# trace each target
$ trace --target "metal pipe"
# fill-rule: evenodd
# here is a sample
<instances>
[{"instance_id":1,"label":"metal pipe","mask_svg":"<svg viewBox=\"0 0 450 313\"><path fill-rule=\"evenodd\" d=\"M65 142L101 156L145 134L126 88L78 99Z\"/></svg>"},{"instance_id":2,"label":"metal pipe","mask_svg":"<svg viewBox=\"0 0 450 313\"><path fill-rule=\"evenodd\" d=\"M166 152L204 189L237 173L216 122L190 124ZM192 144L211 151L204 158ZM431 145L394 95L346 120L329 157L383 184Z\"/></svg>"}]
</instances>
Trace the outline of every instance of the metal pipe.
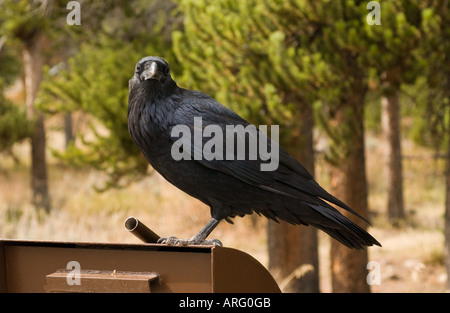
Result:
<instances>
[{"instance_id":1,"label":"metal pipe","mask_svg":"<svg viewBox=\"0 0 450 313\"><path fill-rule=\"evenodd\" d=\"M157 243L157 242L160 237L160 236L155 233L146 226L136 218L132 216L131 216L126 219L126 220L124 224L125 228L134 235L141 240L146 243Z\"/></svg>"}]
</instances>

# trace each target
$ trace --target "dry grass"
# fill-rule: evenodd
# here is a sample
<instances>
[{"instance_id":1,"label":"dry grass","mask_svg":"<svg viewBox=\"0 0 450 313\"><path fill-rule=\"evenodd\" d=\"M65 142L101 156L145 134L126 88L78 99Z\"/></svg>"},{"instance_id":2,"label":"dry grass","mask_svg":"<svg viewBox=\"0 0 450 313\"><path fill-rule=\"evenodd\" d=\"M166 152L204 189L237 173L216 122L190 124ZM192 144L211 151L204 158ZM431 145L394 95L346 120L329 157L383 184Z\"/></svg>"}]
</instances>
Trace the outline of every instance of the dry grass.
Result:
<instances>
[{"instance_id":1,"label":"dry grass","mask_svg":"<svg viewBox=\"0 0 450 313\"><path fill-rule=\"evenodd\" d=\"M198 201L189 197L156 175L123 189L97 193L91 187L101 183L104 178L101 174L91 171L77 171L62 166L52 160L49 171L53 209L49 215L37 212L30 206L29 176L26 158L22 165L14 165L10 159L2 157L0 164L0 237L20 239L109 242L139 242L136 238L124 230L123 222L130 215L136 216L161 236L174 235L183 238L190 237L209 221L209 209ZM381 285L372 287L372 292L445 292L446 273L443 264L443 219L444 185L443 179L439 174L443 167L442 162L435 162L428 159L406 159L404 163L405 173L405 199L408 218L397 227L390 226L385 217L384 188L381 157L376 138L372 138L367 145L367 165L370 191L369 204L374 227L369 231L383 244L383 248L369 248L369 259L380 262L382 279ZM234 226L224 222L213 232L212 237L220 238L224 245L242 250L252 255L263 264L267 264L265 219L252 217L236 218ZM331 292L329 265L329 237L320 233L321 291ZM430 156L432 152L404 142L405 155L417 155ZM322 163L318 161L317 178L327 188L326 171ZM27 144L15 148L19 155L27 155Z\"/></svg>"}]
</instances>

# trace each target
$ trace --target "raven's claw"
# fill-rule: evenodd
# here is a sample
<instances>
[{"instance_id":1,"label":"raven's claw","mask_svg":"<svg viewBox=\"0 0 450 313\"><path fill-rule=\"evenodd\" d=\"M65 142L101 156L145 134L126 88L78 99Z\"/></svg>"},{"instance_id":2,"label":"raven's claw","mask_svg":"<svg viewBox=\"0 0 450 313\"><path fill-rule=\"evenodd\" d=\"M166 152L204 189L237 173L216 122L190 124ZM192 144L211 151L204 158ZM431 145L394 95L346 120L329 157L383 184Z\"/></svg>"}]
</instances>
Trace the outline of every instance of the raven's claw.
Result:
<instances>
[{"instance_id":1,"label":"raven's claw","mask_svg":"<svg viewBox=\"0 0 450 313\"><path fill-rule=\"evenodd\" d=\"M172 246L182 246L201 245L205 245L218 246L223 247L222 243L218 239L200 240L196 238L187 239L180 239L176 237L172 236L168 237L161 237L157 242L157 243L162 244L164 244Z\"/></svg>"}]
</instances>

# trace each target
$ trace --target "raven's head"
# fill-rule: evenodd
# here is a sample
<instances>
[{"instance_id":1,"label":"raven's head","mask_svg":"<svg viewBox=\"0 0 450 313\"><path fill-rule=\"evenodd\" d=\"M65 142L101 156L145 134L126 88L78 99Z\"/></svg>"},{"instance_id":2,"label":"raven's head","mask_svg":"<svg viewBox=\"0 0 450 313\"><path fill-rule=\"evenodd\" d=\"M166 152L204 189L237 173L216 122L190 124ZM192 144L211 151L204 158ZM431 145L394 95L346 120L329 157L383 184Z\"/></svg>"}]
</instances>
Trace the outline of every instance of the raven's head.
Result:
<instances>
[{"instance_id":1,"label":"raven's head","mask_svg":"<svg viewBox=\"0 0 450 313\"><path fill-rule=\"evenodd\" d=\"M129 82L129 87L131 88L137 84L145 84L158 82L163 85L169 82L173 81L170 74L170 68L168 63L162 58L154 56L148 56L143 58L136 64L134 76L132 78Z\"/></svg>"}]
</instances>

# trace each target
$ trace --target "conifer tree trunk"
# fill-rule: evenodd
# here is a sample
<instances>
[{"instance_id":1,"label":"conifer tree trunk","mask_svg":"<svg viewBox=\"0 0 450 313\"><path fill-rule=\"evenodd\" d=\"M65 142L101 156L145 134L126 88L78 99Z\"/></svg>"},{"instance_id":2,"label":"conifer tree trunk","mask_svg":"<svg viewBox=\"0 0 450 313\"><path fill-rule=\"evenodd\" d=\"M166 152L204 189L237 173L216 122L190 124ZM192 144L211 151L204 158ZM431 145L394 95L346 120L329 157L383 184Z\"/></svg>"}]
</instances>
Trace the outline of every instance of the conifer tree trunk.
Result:
<instances>
[{"instance_id":1,"label":"conifer tree trunk","mask_svg":"<svg viewBox=\"0 0 450 313\"><path fill-rule=\"evenodd\" d=\"M27 114L28 118L34 122L31 137L31 177L32 199L33 204L38 208L42 208L49 212L50 209L50 199L48 189L46 155L45 156L46 138L45 127L43 114L38 112L35 108L35 102L39 88L43 75L42 71L43 61L41 53L42 36L37 31L23 41L24 47L22 52L23 58L25 77L25 85Z\"/></svg>"},{"instance_id":2,"label":"conifer tree trunk","mask_svg":"<svg viewBox=\"0 0 450 313\"><path fill-rule=\"evenodd\" d=\"M382 128L384 145L385 159L385 173L387 193L387 208L388 218L392 223L404 218L403 181L402 161L400 127L400 110L397 84L392 80L396 80L395 71L385 73L387 81L382 85L383 93L381 101Z\"/></svg>"},{"instance_id":3,"label":"conifer tree trunk","mask_svg":"<svg viewBox=\"0 0 450 313\"><path fill-rule=\"evenodd\" d=\"M75 140L75 135L73 131L73 117L71 112L67 112L69 113L65 113L63 119L64 126L65 144L65 148L68 148Z\"/></svg>"},{"instance_id":4,"label":"conifer tree trunk","mask_svg":"<svg viewBox=\"0 0 450 313\"><path fill-rule=\"evenodd\" d=\"M446 183L446 191L445 214L445 229L444 233L445 239L445 249L444 253L445 257L445 262L447 274L447 289L450 289L450 126L448 126L447 137L447 144L446 167L445 179Z\"/></svg>"},{"instance_id":5,"label":"conifer tree trunk","mask_svg":"<svg viewBox=\"0 0 450 313\"><path fill-rule=\"evenodd\" d=\"M305 269L311 268L307 265L312 265L313 270L307 270L299 277L293 277L284 289L285 292L319 292L319 275L317 230L311 227L292 225L282 221L278 223L269 220L268 229L269 270L276 272L285 279L301 266ZM291 94L285 101L297 104L298 110L298 117L301 122L301 127L291 146L296 148L289 150L306 168L311 174L314 174L313 128L314 124L314 119L311 105L296 95Z\"/></svg>"},{"instance_id":6,"label":"conifer tree trunk","mask_svg":"<svg viewBox=\"0 0 450 313\"><path fill-rule=\"evenodd\" d=\"M333 120L329 122L338 127L346 127L350 130L345 138L346 152L339 161L339 166L331 168L331 193L350 207L364 217L368 217L367 196L367 186L365 166L364 135L364 94L363 79L359 79L355 76L352 91L337 111ZM366 248L360 250L350 249L332 238L331 249L331 260L332 286L333 292L370 292L370 286L366 283L368 256ZM341 211L345 216L365 229L366 224L354 215L346 211Z\"/></svg>"},{"instance_id":7,"label":"conifer tree trunk","mask_svg":"<svg viewBox=\"0 0 450 313\"><path fill-rule=\"evenodd\" d=\"M447 140L447 151L446 158L445 179L446 183L445 194L445 218L444 241L444 249L445 263L447 275L447 289L450 289L450 126L447 121L447 134L446 132ZM446 91L445 93L447 97L450 97L450 75L447 75Z\"/></svg>"}]
</instances>

